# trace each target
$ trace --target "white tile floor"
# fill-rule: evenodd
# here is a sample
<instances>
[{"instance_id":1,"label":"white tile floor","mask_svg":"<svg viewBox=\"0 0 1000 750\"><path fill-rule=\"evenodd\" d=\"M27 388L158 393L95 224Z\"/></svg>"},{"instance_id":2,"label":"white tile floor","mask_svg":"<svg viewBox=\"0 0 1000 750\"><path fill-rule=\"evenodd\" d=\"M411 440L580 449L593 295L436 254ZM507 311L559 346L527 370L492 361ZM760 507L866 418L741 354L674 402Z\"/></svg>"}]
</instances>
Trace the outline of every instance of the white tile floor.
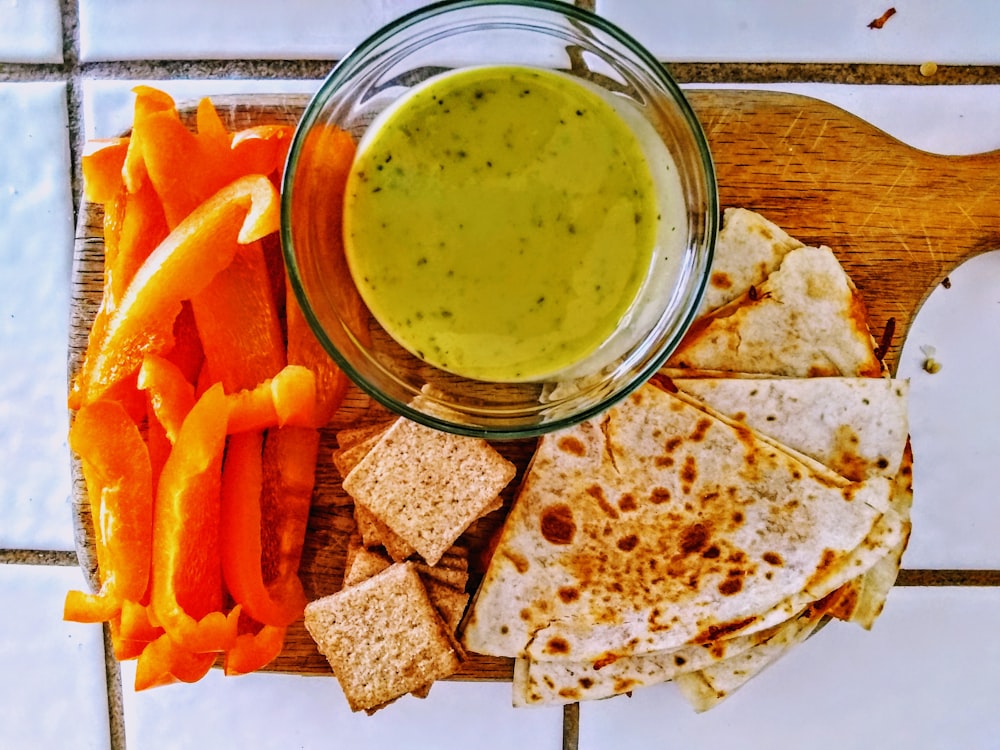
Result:
<instances>
[{"instance_id":1,"label":"white tile floor","mask_svg":"<svg viewBox=\"0 0 1000 750\"><path fill-rule=\"evenodd\" d=\"M17 564L19 550L72 550L65 408L65 348L73 226L67 100L70 76L82 100L79 126L85 138L116 134L129 124L133 76L101 61L165 59L324 59L336 57L380 23L421 4L418 0L335 4L304 0L281 4L247 0L234 15L232 4L214 0L165 4L144 0L81 0L79 54L85 69L61 69L62 33L57 0L0 0L0 318L0 579L0 711L0 748L111 747L100 628L61 622L62 594L82 580L75 566ZM999 747L1000 721L991 708L1000 703L1000 650L984 633L1000 627L1000 588L897 588L873 633L834 624L710 714L695 716L667 686L581 708L580 748L621 747L803 747ZM912 378L912 425L917 459L913 538L905 562L907 568L1000 570L1000 520L994 506L1000 448L1000 390L993 375L1000 370L1000 253L977 258L951 274L952 288L935 290L918 317L901 357L900 374ZM405 700L371 719L348 714L334 680L265 674L227 680L215 671L201 683L136 694L130 689L132 665L123 666L125 733L129 747L357 747L558 748L562 729L560 710L511 710L508 684L438 684L426 701ZM682 61L809 61L1000 64L1000 6L967 0L958 3L902 2L881 31L866 27L891 4L869 0L848 4L786 1L753 5L722 0L666 5L650 0L597 0L598 9L649 44L660 58ZM1000 76L985 86L878 86L827 84L767 84L831 101L918 148L954 155L1000 149ZM312 92L319 81L277 76L250 81L231 78L221 70L215 79L155 81L180 99L220 93ZM920 369L924 346L933 345L945 369L933 376Z\"/></svg>"}]
</instances>

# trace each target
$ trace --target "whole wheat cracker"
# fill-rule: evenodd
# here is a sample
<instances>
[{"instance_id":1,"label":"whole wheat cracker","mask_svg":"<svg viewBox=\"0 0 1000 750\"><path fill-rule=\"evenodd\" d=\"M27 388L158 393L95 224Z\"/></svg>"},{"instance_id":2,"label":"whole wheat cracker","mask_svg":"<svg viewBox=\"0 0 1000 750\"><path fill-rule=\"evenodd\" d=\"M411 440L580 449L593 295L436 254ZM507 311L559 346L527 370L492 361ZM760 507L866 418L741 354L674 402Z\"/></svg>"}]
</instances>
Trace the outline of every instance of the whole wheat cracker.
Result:
<instances>
[{"instance_id":1,"label":"whole wheat cracker","mask_svg":"<svg viewBox=\"0 0 1000 750\"><path fill-rule=\"evenodd\" d=\"M445 433L402 418L397 420L343 481L345 491L408 543L430 564L434 565L471 523L496 505L500 492L514 477L515 467L484 440Z\"/></svg>"},{"instance_id":2,"label":"whole wheat cracker","mask_svg":"<svg viewBox=\"0 0 1000 750\"><path fill-rule=\"evenodd\" d=\"M464 654L435 608L414 565L410 563L396 563L370 579L308 604L305 611L306 628L327 660L342 687L349 705L353 711L376 709L398 697L453 674L460 667Z\"/></svg>"}]
</instances>

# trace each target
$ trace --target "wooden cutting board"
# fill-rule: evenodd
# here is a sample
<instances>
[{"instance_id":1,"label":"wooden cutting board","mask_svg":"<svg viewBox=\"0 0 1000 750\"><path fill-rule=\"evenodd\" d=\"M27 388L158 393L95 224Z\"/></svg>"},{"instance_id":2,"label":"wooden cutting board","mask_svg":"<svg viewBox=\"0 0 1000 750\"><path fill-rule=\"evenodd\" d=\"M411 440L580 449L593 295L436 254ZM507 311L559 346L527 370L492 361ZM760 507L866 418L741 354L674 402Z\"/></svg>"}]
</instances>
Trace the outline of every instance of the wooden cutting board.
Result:
<instances>
[{"instance_id":1,"label":"wooden cutting board","mask_svg":"<svg viewBox=\"0 0 1000 750\"><path fill-rule=\"evenodd\" d=\"M708 137L716 167L721 207L740 206L759 212L806 244L831 246L857 286L867 306L875 339L894 331L884 359L895 373L898 353L913 318L931 291L964 259L1000 246L1000 198L997 193L1000 152L960 157L934 155L911 148L852 115L822 101L786 93L751 91L714 90L687 92ZM336 444L336 429L389 417L354 388L334 423L324 432L313 505L301 572L307 594L313 599L338 590L342 576L345 540L354 526L338 474L329 457ZM102 207L85 203L81 206L74 254L69 368L75 374L101 294L103 268ZM308 97L215 98L214 102L232 130L253 124L297 122ZM290 628L284 652L268 669L298 673L329 674L329 669L300 622ZM80 472L74 467L75 524L81 566L96 581L90 519ZM482 548L511 502L516 479L505 492L506 508L484 519L467 535L472 554L473 588L482 568ZM472 656L456 679L510 680L512 660ZM533 449L533 441L514 441L496 446L523 470Z\"/></svg>"}]
</instances>

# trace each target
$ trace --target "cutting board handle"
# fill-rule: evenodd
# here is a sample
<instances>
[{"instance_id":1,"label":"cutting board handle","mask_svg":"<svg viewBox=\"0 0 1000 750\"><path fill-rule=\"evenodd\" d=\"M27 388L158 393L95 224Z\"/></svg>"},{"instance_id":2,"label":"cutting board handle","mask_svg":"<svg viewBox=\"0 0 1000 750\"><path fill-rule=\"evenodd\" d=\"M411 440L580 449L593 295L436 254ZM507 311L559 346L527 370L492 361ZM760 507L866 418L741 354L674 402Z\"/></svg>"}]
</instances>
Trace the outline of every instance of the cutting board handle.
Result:
<instances>
[{"instance_id":1,"label":"cutting board handle","mask_svg":"<svg viewBox=\"0 0 1000 750\"><path fill-rule=\"evenodd\" d=\"M865 121L825 101L783 92L720 90L686 91L706 133L716 167L721 207L738 206L758 211L806 244L831 246L859 289L868 309L874 336L879 339L891 319L895 334L885 359L894 373L900 347L915 315L931 291L959 264L978 253L1000 248L1000 150L965 156L936 155L911 147Z\"/></svg>"}]
</instances>

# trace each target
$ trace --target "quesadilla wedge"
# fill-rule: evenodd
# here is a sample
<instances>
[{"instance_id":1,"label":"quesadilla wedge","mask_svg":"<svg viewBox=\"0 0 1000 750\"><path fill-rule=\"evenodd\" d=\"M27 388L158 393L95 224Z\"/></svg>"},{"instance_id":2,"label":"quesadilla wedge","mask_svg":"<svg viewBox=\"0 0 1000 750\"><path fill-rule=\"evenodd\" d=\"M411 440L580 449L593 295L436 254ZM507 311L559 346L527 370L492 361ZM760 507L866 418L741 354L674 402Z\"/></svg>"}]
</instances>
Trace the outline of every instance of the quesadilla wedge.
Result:
<instances>
[{"instance_id":1,"label":"quesadilla wedge","mask_svg":"<svg viewBox=\"0 0 1000 750\"><path fill-rule=\"evenodd\" d=\"M838 594L835 593L812 604L801 614L778 628L767 638L735 655L724 659L698 670L691 670L676 676L674 681L681 693L699 713L715 706L783 656L793 647L806 640L820 625L824 617L836 602Z\"/></svg>"},{"instance_id":2,"label":"quesadilla wedge","mask_svg":"<svg viewBox=\"0 0 1000 750\"><path fill-rule=\"evenodd\" d=\"M722 227L717 238L712 266L699 314L699 316L718 308L745 294L750 287L760 285L772 271L778 267L782 259L789 251L803 246L802 242L789 236L784 230L759 214L746 209L730 207L724 211Z\"/></svg>"},{"instance_id":3,"label":"quesadilla wedge","mask_svg":"<svg viewBox=\"0 0 1000 750\"><path fill-rule=\"evenodd\" d=\"M898 472L908 434L907 398L909 382L875 378L847 378L827 377L799 379L673 379L673 385L681 392L694 398L715 410L814 459L847 478L858 481L873 476L894 477Z\"/></svg>"},{"instance_id":4,"label":"quesadilla wedge","mask_svg":"<svg viewBox=\"0 0 1000 750\"><path fill-rule=\"evenodd\" d=\"M804 377L829 376L851 376L878 377L882 372L882 364L874 352L874 342L867 326L864 306L852 283L829 248L802 247L786 253L779 268L757 287L753 287L739 298L695 322L682 343L666 363L667 368L711 370Z\"/></svg>"},{"instance_id":5,"label":"quesadilla wedge","mask_svg":"<svg viewBox=\"0 0 1000 750\"><path fill-rule=\"evenodd\" d=\"M665 650L730 635L754 633L788 618L766 622L761 617L811 586L842 584L831 572L845 573L852 554L860 547L888 508L889 481L882 477L842 485L764 440L747 427L727 423L653 386L645 386L602 416L542 438L462 631L465 645L476 653L579 661Z\"/></svg>"}]
</instances>

